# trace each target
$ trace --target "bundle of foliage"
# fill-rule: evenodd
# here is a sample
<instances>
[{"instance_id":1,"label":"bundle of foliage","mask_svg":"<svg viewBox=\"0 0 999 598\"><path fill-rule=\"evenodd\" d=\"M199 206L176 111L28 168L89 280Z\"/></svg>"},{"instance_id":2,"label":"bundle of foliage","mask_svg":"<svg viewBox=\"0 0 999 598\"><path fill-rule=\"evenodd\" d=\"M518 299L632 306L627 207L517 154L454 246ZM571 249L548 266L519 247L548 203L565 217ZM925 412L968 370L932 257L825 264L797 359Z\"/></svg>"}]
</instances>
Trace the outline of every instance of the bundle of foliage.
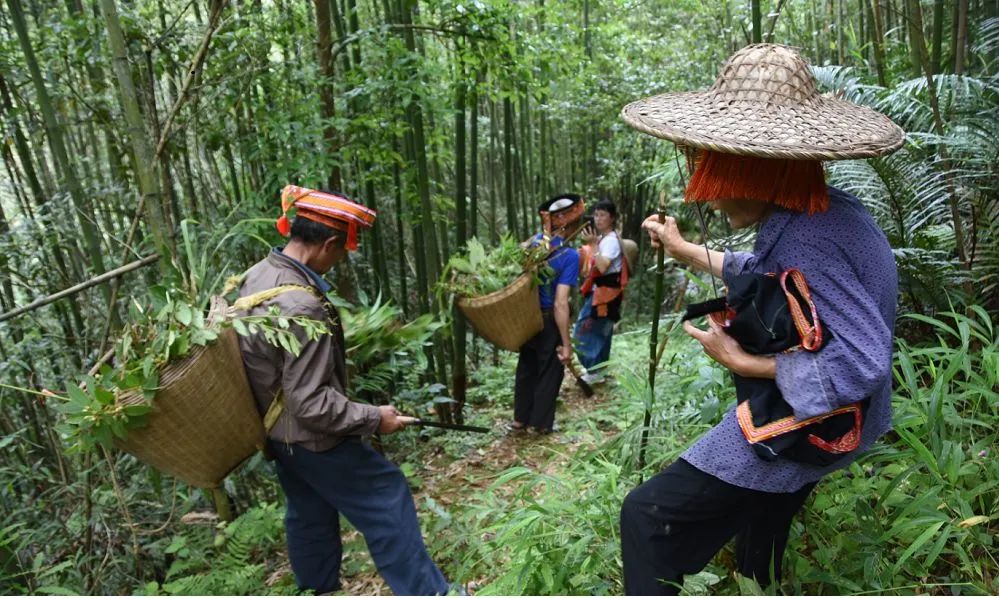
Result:
<instances>
[{"instance_id":1,"label":"bundle of foliage","mask_svg":"<svg viewBox=\"0 0 999 598\"><path fill-rule=\"evenodd\" d=\"M161 373L165 367L191 355L196 348L205 346L215 341L225 327L231 326L241 335L262 334L268 342L297 355L300 350L300 342L292 329L292 323L303 330L311 341L328 332L324 324L304 317L283 317L275 309L264 315L222 318L207 322L200 307L193 305L179 292L163 287L153 287L149 306L134 301L130 307L129 325L115 347L115 365L103 365L97 374L84 376L81 383L72 382L67 385L65 399L58 405L66 419L59 429L76 450L89 450L98 445L109 447L114 436L125 439L128 429L144 425L158 387ZM146 401L138 404L127 404L118 400L123 393L141 393Z\"/></svg>"},{"instance_id":2,"label":"bundle of foliage","mask_svg":"<svg viewBox=\"0 0 999 598\"><path fill-rule=\"evenodd\" d=\"M542 262L550 249L544 244L524 248L511 235L504 235L496 247L488 251L476 237L467 242L465 253L452 256L443 271L437 288L445 293L463 297L479 297L498 291L506 287L522 274ZM546 264L540 268L547 268Z\"/></svg>"},{"instance_id":3,"label":"bundle of foliage","mask_svg":"<svg viewBox=\"0 0 999 598\"><path fill-rule=\"evenodd\" d=\"M413 370L422 371L427 367L427 358L422 349L443 324L431 314L425 314L404 323L401 309L390 302L383 302L380 295L373 304L367 305L350 306L340 313L344 329L347 360L353 371L351 385L356 392L378 394L387 391L400 372Z\"/></svg>"}]
</instances>

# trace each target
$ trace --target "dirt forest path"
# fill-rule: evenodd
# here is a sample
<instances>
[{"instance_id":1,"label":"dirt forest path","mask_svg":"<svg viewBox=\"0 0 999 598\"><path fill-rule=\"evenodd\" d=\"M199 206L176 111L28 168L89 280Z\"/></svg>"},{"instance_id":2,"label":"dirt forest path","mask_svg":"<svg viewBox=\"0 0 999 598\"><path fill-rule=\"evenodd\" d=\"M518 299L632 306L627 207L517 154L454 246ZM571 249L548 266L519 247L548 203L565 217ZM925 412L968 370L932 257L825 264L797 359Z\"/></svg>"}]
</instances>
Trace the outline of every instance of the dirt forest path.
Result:
<instances>
[{"instance_id":1,"label":"dirt forest path","mask_svg":"<svg viewBox=\"0 0 999 598\"><path fill-rule=\"evenodd\" d=\"M597 387L595 396L587 399L577 387L575 381L567 372L561 391L556 418L556 433L544 436L529 432L509 432L504 429L509 420L512 397L505 402L507 409L498 406L489 412L496 430L488 442L461 458L455 458L440 450L432 450L424 455L425 461L419 474L422 478L421 487L413 494L422 517L428 497L456 518L464 516L463 500L471 494L484 491L505 471L513 467L524 467L542 473L556 473L579 451L593 447L618 430L610 426L600 426L595 434L591 430L581 430L571 424L613 408L613 383ZM378 574L358 533L352 530L344 536L344 566L342 595L392 595L390 590ZM514 495L523 481L515 478L501 488L504 495ZM482 579L462 580L473 591L489 582L489 576ZM422 522L426 534L426 525Z\"/></svg>"}]
</instances>

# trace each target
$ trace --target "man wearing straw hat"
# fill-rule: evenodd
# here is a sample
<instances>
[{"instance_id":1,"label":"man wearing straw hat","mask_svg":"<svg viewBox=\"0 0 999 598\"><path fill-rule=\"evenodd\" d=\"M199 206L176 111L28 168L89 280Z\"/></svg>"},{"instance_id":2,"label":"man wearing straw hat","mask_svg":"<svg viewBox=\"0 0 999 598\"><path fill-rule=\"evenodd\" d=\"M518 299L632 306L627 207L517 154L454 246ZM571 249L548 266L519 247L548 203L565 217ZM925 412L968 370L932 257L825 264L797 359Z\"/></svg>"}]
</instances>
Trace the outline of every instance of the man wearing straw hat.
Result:
<instances>
[{"instance_id":1,"label":"man wearing straw hat","mask_svg":"<svg viewBox=\"0 0 999 598\"><path fill-rule=\"evenodd\" d=\"M390 405L376 406L353 402L347 397L344 334L336 310L326 297L332 286L321 277L357 247L358 228L368 228L375 222L375 212L340 195L288 185L282 192L283 214L278 221L278 231L291 239L250 269L239 291L242 297L281 287L287 290L250 312L260 315L276 306L284 316L302 316L326 323L331 332L311 341L304 330L295 330L302 347L297 357L257 336L240 338L245 368L259 409L270 427L268 443L287 502L286 527L289 559L299 587L322 594L339 589L341 556L340 513L362 534L379 571L395 595L430 595L447 593L449 584L431 560L422 539L413 499L402 471L361 440L377 432L388 435L403 428L406 420ZM290 223L287 213L293 206L297 212Z\"/></svg>"},{"instance_id":2,"label":"man wearing straw hat","mask_svg":"<svg viewBox=\"0 0 999 598\"><path fill-rule=\"evenodd\" d=\"M545 245L554 251L547 261L552 271L542 282L539 288L540 304L543 314L544 328L520 348L515 379L514 421L509 426L515 431L531 428L544 435L553 431L557 397L564 377L564 367L572 358L572 346L569 332L571 320L569 297L571 290L578 284L579 260L577 249L562 244L565 234L582 217L585 207L581 197L574 194L562 194L547 200L538 209L544 230L526 242L527 246Z\"/></svg>"},{"instance_id":3,"label":"man wearing straw hat","mask_svg":"<svg viewBox=\"0 0 999 598\"><path fill-rule=\"evenodd\" d=\"M892 152L904 143L904 132L886 117L868 108L818 94L814 77L802 57L790 47L759 43L738 51L726 62L715 84L705 92L667 93L627 105L621 115L634 128L685 147L696 165L684 197L691 202L708 202L725 213L733 228L759 227L753 252L716 251L685 241L673 218L650 217L642 226L675 259L724 279L728 283L750 273L780 273L796 267L807 279L817 316L832 336L819 351L801 350L770 355L750 354L712 318L706 331L685 322L684 328L717 361L739 378L774 381L797 423L864 403L866 412L855 428L832 445L812 436L802 439L826 452L832 464L821 465L784 453L768 455L749 443L751 423L737 417L735 408L669 467L629 493L620 512L625 591L630 594L677 593L684 575L698 572L734 536L739 572L765 586L780 580L782 559L791 520L822 476L848 465L890 428L891 363L898 277L890 245L870 215L856 197L825 184L821 161L873 157Z\"/></svg>"}]
</instances>

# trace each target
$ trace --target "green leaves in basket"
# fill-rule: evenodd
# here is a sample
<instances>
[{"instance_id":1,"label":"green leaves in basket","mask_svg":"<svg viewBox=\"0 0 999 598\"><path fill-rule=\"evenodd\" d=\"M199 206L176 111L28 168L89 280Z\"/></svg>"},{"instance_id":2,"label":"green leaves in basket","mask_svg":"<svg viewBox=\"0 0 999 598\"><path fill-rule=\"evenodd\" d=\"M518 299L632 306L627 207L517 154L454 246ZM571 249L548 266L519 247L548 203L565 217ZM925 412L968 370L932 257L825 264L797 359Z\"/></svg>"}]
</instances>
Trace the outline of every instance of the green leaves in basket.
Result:
<instances>
[{"instance_id":1,"label":"green leaves in basket","mask_svg":"<svg viewBox=\"0 0 999 598\"><path fill-rule=\"evenodd\" d=\"M472 238L467 242L465 253L452 256L445 267L438 285L438 292L456 295L460 297L476 297L486 295L503 289L537 262L541 260L548 251L544 246L523 249L518 241L509 235L504 235L500 240L499 245L488 251L477 238ZM548 268L545 264L542 269Z\"/></svg>"},{"instance_id":2,"label":"green leaves in basket","mask_svg":"<svg viewBox=\"0 0 999 598\"><path fill-rule=\"evenodd\" d=\"M74 448L78 450L92 450L96 445L110 446L113 437L125 438L128 428L144 425L146 416L152 408L148 403L126 404L119 403L113 391L101 385L97 378L86 376L83 385L69 384L66 390L66 396L58 407L65 417L64 425L60 428L61 432L75 440Z\"/></svg>"},{"instance_id":3,"label":"green leaves in basket","mask_svg":"<svg viewBox=\"0 0 999 598\"><path fill-rule=\"evenodd\" d=\"M163 287L151 288L149 306L134 302L130 309L130 323L115 347L115 361L113 366L104 365L96 376L85 376L81 381L69 383L58 407L66 419L59 429L75 450L93 450L97 445L109 446L114 438L126 439L128 430L145 425L160 385L160 372L169 364L191 356L194 350L216 341L224 328L231 325L240 336L259 334L269 343L296 355L300 352L303 339L313 340L329 332L325 324L305 317L283 317L276 307L261 315L237 317L226 321L209 323L199 307L188 303L186 297Z\"/></svg>"}]
</instances>

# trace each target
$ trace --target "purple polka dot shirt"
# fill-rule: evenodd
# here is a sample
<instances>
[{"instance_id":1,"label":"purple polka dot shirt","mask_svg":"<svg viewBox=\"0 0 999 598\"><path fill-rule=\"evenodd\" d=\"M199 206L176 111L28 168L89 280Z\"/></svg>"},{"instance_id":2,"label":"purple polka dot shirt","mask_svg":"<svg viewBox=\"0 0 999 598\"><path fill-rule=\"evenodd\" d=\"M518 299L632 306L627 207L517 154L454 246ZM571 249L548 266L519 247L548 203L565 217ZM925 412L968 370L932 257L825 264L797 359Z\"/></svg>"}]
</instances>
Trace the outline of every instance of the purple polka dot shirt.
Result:
<instances>
[{"instance_id":1,"label":"purple polka dot shirt","mask_svg":"<svg viewBox=\"0 0 999 598\"><path fill-rule=\"evenodd\" d=\"M891 427L891 373L894 326L898 288L896 265L887 238L856 197L829 186L830 207L826 212L813 215L783 211L774 212L761 226L752 253L726 251L722 274L726 280L741 273L779 272L794 266L803 272L810 287L819 317L833 334L830 342L817 353L801 351L777 355L776 383L797 417L805 418L818 415L870 396L871 400L858 449L831 466L821 467L782 459L766 462L756 456L741 432L732 406L720 422L682 455L683 459L702 471L736 486L765 492L788 493L848 465Z\"/></svg>"}]
</instances>

